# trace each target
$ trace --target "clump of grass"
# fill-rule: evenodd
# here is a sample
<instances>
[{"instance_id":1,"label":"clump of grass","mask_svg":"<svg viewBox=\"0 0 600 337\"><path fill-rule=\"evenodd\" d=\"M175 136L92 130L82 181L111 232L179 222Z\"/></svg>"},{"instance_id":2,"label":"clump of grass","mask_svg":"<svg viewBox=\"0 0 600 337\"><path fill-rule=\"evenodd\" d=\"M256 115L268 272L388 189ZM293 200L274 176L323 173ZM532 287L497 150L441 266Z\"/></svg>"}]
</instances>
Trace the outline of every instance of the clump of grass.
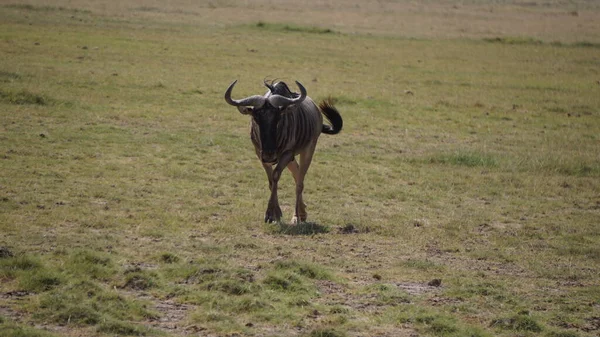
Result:
<instances>
[{"instance_id":1,"label":"clump of grass","mask_svg":"<svg viewBox=\"0 0 600 337\"><path fill-rule=\"evenodd\" d=\"M0 71L0 82L13 82L13 81L21 79L21 75L17 73L6 71Z\"/></svg>"},{"instance_id":2,"label":"clump of grass","mask_svg":"<svg viewBox=\"0 0 600 337\"><path fill-rule=\"evenodd\" d=\"M244 282L240 280L230 279L219 280L208 283L204 285L207 290L217 290L225 293L231 295L241 295L246 294L251 292L252 290L251 284Z\"/></svg>"},{"instance_id":3,"label":"clump of grass","mask_svg":"<svg viewBox=\"0 0 600 337\"><path fill-rule=\"evenodd\" d=\"M345 333L332 328L318 328L310 332L309 337L343 337L347 335Z\"/></svg>"},{"instance_id":4,"label":"clump of grass","mask_svg":"<svg viewBox=\"0 0 600 337\"><path fill-rule=\"evenodd\" d=\"M259 21L255 26L258 28L268 30L275 31L294 32L316 34L331 34L338 33L333 30L328 28L312 27L301 26L290 24L272 23L268 23L263 21Z\"/></svg>"},{"instance_id":5,"label":"clump of grass","mask_svg":"<svg viewBox=\"0 0 600 337\"><path fill-rule=\"evenodd\" d=\"M180 258L176 255L175 254L166 252L167 253L162 253L160 256L160 261L164 263L171 264L172 264L176 263L180 261Z\"/></svg>"},{"instance_id":6,"label":"clump of grass","mask_svg":"<svg viewBox=\"0 0 600 337\"><path fill-rule=\"evenodd\" d=\"M460 321L453 317L444 313L418 306L410 305L402 305L394 307L383 314L382 318L385 322L389 321L395 323L409 324L413 326L415 330L426 335L438 336L457 337L467 336L476 337L485 337L489 336L486 332L481 329L467 325L461 324Z\"/></svg>"},{"instance_id":7,"label":"clump of grass","mask_svg":"<svg viewBox=\"0 0 600 337\"><path fill-rule=\"evenodd\" d=\"M141 6L133 9L134 10L144 12L159 12L161 11L160 8L149 6Z\"/></svg>"},{"instance_id":8,"label":"clump of grass","mask_svg":"<svg viewBox=\"0 0 600 337\"><path fill-rule=\"evenodd\" d=\"M474 167L485 167L490 168L498 166L498 163L496 159L490 155L474 152L464 152L460 151L455 153L449 154L441 154L430 157L429 162L435 164L447 164L459 166Z\"/></svg>"},{"instance_id":9,"label":"clump of grass","mask_svg":"<svg viewBox=\"0 0 600 337\"><path fill-rule=\"evenodd\" d=\"M120 319L137 319L156 316L155 314L147 310L144 305L136 301L129 300L114 292L107 292L99 285L91 281L84 280L67 285L42 294L39 301L39 308L33 317L39 320L54 322L61 325L75 324L76 325L95 325L107 319L119 318Z\"/></svg>"},{"instance_id":10,"label":"clump of grass","mask_svg":"<svg viewBox=\"0 0 600 337\"><path fill-rule=\"evenodd\" d=\"M63 277L57 273L51 270L43 268L43 269L32 271L34 272L22 274L19 280L19 284L22 289L28 291L36 293L43 292L53 289L57 287L63 283Z\"/></svg>"},{"instance_id":11,"label":"clump of grass","mask_svg":"<svg viewBox=\"0 0 600 337\"><path fill-rule=\"evenodd\" d=\"M43 106L52 104L53 100L43 95L30 92L31 91L24 90L17 92L11 92L0 90L0 101L10 104L19 105L38 105Z\"/></svg>"},{"instance_id":12,"label":"clump of grass","mask_svg":"<svg viewBox=\"0 0 600 337\"><path fill-rule=\"evenodd\" d=\"M591 48L600 48L600 43L591 42L587 41L579 41L581 42L576 42L572 44L574 47Z\"/></svg>"},{"instance_id":13,"label":"clump of grass","mask_svg":"<svg viewBox=\"0 0 600 337\"><path fill-rule=\"evenodd\" d=\"M299 293L308 291L309 287L303 279L297 274L292 272L287 271L285 272L273 272L264 279L263 282L265 285L274 290L282 291L287 292L295 292Z\"/></svg>"},{"instance_id":14,"label":"clump of grass","mask_svg":"<svg viewBox=\"0 0 600 337\"><path fill-rule=\"evenodd\" d=\"M405 261L401 264L409 268L420 270L441 270L441 266L432 261L419 259L409 259Z\"/></svg>"},{"instance_id":15,"label":"clump of grass","mask_svg":"<svg viewBox=\"0 0 600 337\"><path fill-rule=\"evenodd\" d=\"M55 314L54 321L61 325L73 324L80 325L95 325L101 321L101 316L92 305L86 304L76 303L72 303Z\"/></svg>"},{"instance_id":16,"label":"clump of grass","mask_svg":"<svg viewBox=\"0 0 600 337\"><path fill-rule=\"evenodd\" d=\"M490 325L491 327L498 328L504 330L521 331L540 332L543 330L541 325L538 323L531 317L527 315L521 314L506 318L494 319Z\"/></svg>"},{"instance_id":17,"label":"clump of grass","mask_svg":"<svg viewBox=\"0 0 600 337\"><path fill-rule=\"evenodd\" d=\"M242 296L236 301L232 304L232 312L252 312L272 307L269 303L261 299L254 296Z\"/></svg>"},{"instance_id":18,"label":"clump of grass","mask_svg":"<svg viewBox=\"0 0 600 337\"><path fill-rule=\"evenodd\" d=\"M600 176L600 162L596 160L590 159L583 157L572 157L568 158L556 156L555 157L547 156L535 158L535 157L523 160L517 165L527 169L542 172L579 177Z\"/></svg>"},{"instance_id":19,"label":"clump of grass","mask_svg":"<svg viewBox=\"0 0 600 337\"><path fill-rule=\"evenodd\" d=\"M312 235L326 233L330 231L329 227L312 222L305 222L293 225L282 223L270 225L272 232L280 234L293 235Z\"/></svg>"},{"instance_id":20,"label":"clump of grass","mask_svg":"<svg viewBox=\"0 0 600 337\"><path fill-rule=\"evenodd\" d=\"M326 270L322 267L317 265L304 262L300 262L292 260L287 260L283 261L279 261L275 263L275 269L280 270L287 270L292 271L300 275L307 277L311 279L326 280L331 280L332 278L330 272Z\"/></svg>"},{"instance_id":21,"label":"clump of grass","mask_svg":"<svg viewBox=\"0 0 600 337\"><path fill-rule=\"evenodd\" d=\"M479 297L480 296L489 297L499 301L510 301L510 296L508 295L504 286L500 284L489 282L468 282L461 285L461 287L456 289L452 292L450 294L456 297L469 298L475 296Z\"/></svg>"},{"instance_id":22,"label":"clump of grass","mask_svg":"<svg viewBox=\"0 0 600 337\"><path fill-rule=\"evenodd\" d=\"M0 259L0 279L14 279L18 280L20 290L37 293L50 290L58 286L63 283L63 276L58 272L50 268L46 268L40 259L26 255L15 255Z\"/></svg>"},{"instance_id":23,"label":"clump of grass","mask_svg":"<svg viewBox=\"0 0 600 337\"><path fill-rule=\"evenodd\" d=\"M505 44L531 45L538 45L543 44L543 41L530 37L496 37L492 38L484 38L483 40L487 42Z\"/></svg>"},{"instance_id":24,"label":"clump of grass","mask_svg":"<svg viewBox=\"0 0 600 337\"><path fill-rule=\"evenodd\" d=\"M117 272L116 268L109 257L99 252L95 252L87 250L82 250L76 251L70 256L70 262L66 265L68 270L77 275L85 275L93 279L107 280Z\"/></svg>"},{"instance_id":25,"label":"clump of grass","mask_svg":"<svg viewBox=\"0 0 600 337\"><path fill-rule=\"evenodd\" d=\"M126 271L126 276L125 281L121 288L136 290L146 290L156 286L158 282L156 273L150 272L136 268L130 271Z\"/></svg>"},{"instance_id":26,"label":"clump of grass","mask_svg":"<svg viewBox=\"0 0 600 337\"><path fill-rule=\"evenodd\" d=\"M30 4L7 4L2 7L22 10L33 11L61 11L77 13L84 13L89 14L92 12L89 10L84 10L80 9L68 8L60 6L37 6Z\"/></svg>"},{"instance_id":27,"label":"clump of grass","mask_svg":"<svg viewBox=\"0 0 600 337\"><path fill-rule=\"evenodd\" d=\"M3 275L8 276L13 275L17 271L24 271L38 269L42 267L42 264L40 260L26 255L19 255L15 256L12 252L11 254L0 260L0 271Z\"/></svg>"},{"instance_id":28,"label":"clump of grass","mask_svg":"<svg viewBox=\"0 0 600 337\"><path fill-rule=\"evenodd\" d=\"M0 336L25 337L55 337L58 336L47 331L41 330L31 327L11 322L4 322L0 315Z\"/></svg>"},{"instance_id":29,"label":"clump of grass","mask_svg":"<svg viewBox=\"0 0 600 337\"><path fill-rule=\"evenodd\" d=\"M547 332L546 337L577 337L581 336L577 333L572 331L552 331L548 333Z\"/></svg>"},{"instance_id":30,"label":"clump of grass","mask_svg":"<svg viewBox=\"0 0 600 337\"><path fill-rule=\"evenodd\" d=\"M492 38L484 38L483 40L487 42L511 45L538 45L547 44L547 43L541 40L530 37L496 37ZM600 48L600 43L593 42L587 41L580 41L572 43L565 43L558 41L553 41L548 44L557 47L564 47L587 48Z\"/></svg>"},{"instance_id":31,"label":"clump of grass","mask_svg":"<svg viewBox=\"0 0 600 337\"><path fill-rule=\"evenodd\" d=\"M428 324L425 330L437 336L448 336L453 334L459 331L458 327L457 327L455 322L452 319L445 317L441 318L437 318Z\"/></svg>"},{"instance_id":32,"label":"clump of grass","mask_svg":"<svg viewBox=\"0 0 600 337\"><path fill-rule=\"evenodd\" d=\"M407 293L394 285L388 284L375 284L367 287L365 291L370 295L368 296L374 298L374 304L381 306L387 305L394 306L405 303L411 303L411 296Z\"/></svg>"},{"instance_id":33,"label":"clump of grass","mask_svg":"<svg viewBox=\"0 0 600 337\"><path fill-rule=\"evenodd\" d=\"M153 330L147 327L116 320L110 320L99 324L96 331L109 334L131 336L142 336L151 335Z\"/></svg>"},{"instance_id":34,"label":"clump of grass","mask_svg":"<svg viewBox=\"0 0 600 337\"><path fill-rule=\"evenodd\" d=\"M199 284L217 279L222 277L226 274L226 270L223 268L211 265L198 265L191 267L187 266L179 269L174 273L178 274L181 273L179 277L183 278L183 282L190 284ZM173 275L177 277L178 275Z\"/></svg>"}]
</instances>

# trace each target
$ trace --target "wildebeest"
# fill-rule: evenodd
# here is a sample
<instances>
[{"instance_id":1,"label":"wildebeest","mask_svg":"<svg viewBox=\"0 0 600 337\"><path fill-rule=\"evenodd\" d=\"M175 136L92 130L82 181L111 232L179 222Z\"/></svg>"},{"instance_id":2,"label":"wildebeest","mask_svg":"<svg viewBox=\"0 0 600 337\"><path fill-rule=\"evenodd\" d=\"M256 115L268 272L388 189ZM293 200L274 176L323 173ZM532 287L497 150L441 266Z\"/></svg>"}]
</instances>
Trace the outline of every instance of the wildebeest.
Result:
<instances>
[{"instance_id":1,"label":"wildebeest","mask_svg":"<svg viewBox=\"0 0 600 337\"><path fill-rule=\"evenodd\" d=\"M318 105L310 98L302 84L296 81L300 94L292 92L284 82L263 82L269 90L263 95L256 95L238 100L231 99L231 94L237 80L227 88L224 96L226 103L237 107L240 113L251 115L251 140L255 148L256 154L260 160L267 174L271 193L264 219L267 222L279 222L282 215L278 200L277 187L282 172L286 166L293 175L296 185L296 198L295 211L292 223L305 222L307 217L306 207L302 197L304 186L304 179L313 157L318 139L321 133L334 135L341 131L343 124L342 118L330 99L325 100ZM327 119L331 125L323 124L322 113ZM295 160L295 155L299 155L299 163Z\"/></svg>"}]
</instances>

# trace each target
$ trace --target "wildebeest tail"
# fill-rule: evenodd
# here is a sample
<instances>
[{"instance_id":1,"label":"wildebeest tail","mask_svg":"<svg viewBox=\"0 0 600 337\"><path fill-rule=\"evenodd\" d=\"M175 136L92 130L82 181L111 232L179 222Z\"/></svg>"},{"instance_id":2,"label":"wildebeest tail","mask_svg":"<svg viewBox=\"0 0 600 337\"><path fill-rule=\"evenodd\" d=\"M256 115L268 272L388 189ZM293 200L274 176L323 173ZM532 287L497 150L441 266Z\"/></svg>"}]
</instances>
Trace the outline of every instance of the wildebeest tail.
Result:
<instances>
[{"instance_id":1,"label":"wildebeest tail","mask_svg":"<svg viewBox=\"0 0 600 337\"><path fill-rule=\"evenodd\" d=\"M330 123L332 125L323 124L322 133L333 135L339 133L343 126L343 121L341 116L337 110L333 105L333 101L330 97L319 104L319 108L323 114Z\"/></svg>"}]
</instances>

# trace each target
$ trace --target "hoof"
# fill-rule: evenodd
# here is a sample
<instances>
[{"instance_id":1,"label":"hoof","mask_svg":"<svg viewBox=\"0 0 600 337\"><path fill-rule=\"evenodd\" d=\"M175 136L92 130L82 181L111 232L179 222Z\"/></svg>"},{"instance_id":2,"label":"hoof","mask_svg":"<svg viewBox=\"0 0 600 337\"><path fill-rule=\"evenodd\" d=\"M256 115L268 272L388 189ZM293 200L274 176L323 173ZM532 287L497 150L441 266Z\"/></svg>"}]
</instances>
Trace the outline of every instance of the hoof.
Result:
<instances>
[{"instance_id":1,"label":"hoof","mask_svg":"<svg viewBox=\"0 0 600 337\"><path fill-rule=\"evenodd\" d=\"M306 216L304 217L299 217L295 215L291 220L291 224L294 225L300 224L301 223L306 222Z\"/></svg>"},{"instance_id":2,"label":"hoof","mask_svg":"<svg viewBox=\"0 0 600 337\"><path fill-rule=\"evenodd\" d=\"M268 208L265 214L265 220L264 218L265 223L270 223L279 222L282 216L282 213L280 207L278 207Z\"/></svg>"}]
</instances>

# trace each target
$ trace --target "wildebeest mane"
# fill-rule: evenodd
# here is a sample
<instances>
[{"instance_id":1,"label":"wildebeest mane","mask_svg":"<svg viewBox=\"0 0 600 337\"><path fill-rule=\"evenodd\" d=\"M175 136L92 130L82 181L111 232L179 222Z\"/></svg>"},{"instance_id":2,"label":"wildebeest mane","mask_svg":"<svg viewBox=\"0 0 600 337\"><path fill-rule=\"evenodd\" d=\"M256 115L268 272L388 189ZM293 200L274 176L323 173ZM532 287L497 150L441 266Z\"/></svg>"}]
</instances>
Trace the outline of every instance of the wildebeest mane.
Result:
<instances>
[{"instance_id":1,"label":"wildebeest mane","mask_svg":"<svg viewBox=\"0 0 600 337\"><path fill-rule=\"evenodd\" d=\"M275 79L270 81L265 79L264 83L271 92L271 94L284 96L285 97L292 98L296 98L300 96L300 94L295 92L292 92L286 83L277 79Z\"/></svg>"}]
</instances>

